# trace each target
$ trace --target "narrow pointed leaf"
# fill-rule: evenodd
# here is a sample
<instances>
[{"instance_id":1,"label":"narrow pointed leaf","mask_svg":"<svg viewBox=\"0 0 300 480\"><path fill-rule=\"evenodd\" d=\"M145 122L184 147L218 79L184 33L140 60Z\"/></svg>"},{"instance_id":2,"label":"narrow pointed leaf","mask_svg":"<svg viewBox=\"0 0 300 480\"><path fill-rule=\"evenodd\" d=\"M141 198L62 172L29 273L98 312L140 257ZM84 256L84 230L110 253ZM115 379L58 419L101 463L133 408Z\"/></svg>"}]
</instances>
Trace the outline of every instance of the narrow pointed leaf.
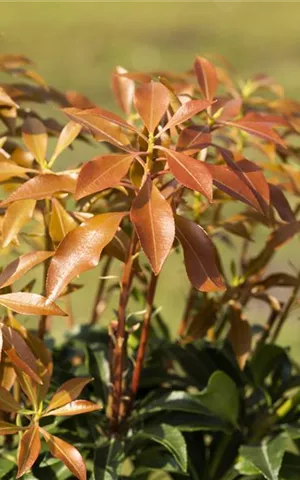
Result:
<instances>
[{"instance_id":1,"label":"narrow pointed leaf","mask_svg":"<svg viewBox=\"0 0 300 480\"><path fill-rule=\"evenodd\" d=\"M16 164L12 161L0 158L0 182L4 181L13 177L26 178L27 178L27 173L31 171L31 169L25 168Z\"/></svg>"},{"instance_id":2,"label":"narrow pointed leaf","mask_svg":"<svg viewBox=\"0 0 300 480\"><path fill-rule=\"evenodd\" d=\"M47 150L48 137L46 129L42 122L36 118L29 117L24 120L22 131L22 138L24 143L30 152L32 153L39 164L43 165L45 161Z\"/></svg>"},{"instance_id":3,"label":"narrow pointed leaf","mask_svg":"<svg viewBox=\"0 0 300 480\"><path fill-rule=\"evenodd\" d=\"M221 278L216 264L214 247L206 232L197 224L181 216L175 216L176 230L176 234L183 248L185 264L188 276L193 286L200 291L214 291L224 289L224 285Z\"/></svg>"},{"instance_id":4,"label":"narrow pointed leaf","mask_svg":"<svg viewBox=\"0 0 300 480\"><path fill-rule=\"evenodd\" d=\"M226 125L233 126L238 128L252 135L260 137L268 141L276 143L282 146L282 147L286 147L285 143L279 135L270 127L268 123L260 123L256 121L252 121L247 119L242 119L236 122L229 122L231 121L226 122Z\"/></svg>"},{"instance_id":5,"label":"narrow pointed leaf","mask_svg":"<svg viewBox=\"0 0 300 480\"><path fill-rule=\"evenodd\" d=\"M205 148L210 145L212 141L212 137L210 132L208 132L206 127L200 126L194 126L188 127L181 131L178 140L176 147L177 151L185 151L186 154L190 153L194 153Z\"/></svg>"},{"instance_id":6,"label":"narrow pointed leaf","mask_svg":"<svg viewBox=\"0 0 300 480\"><path fill-rule=\"evenodd\" d=\"M56 304L48 302L46 298L38 294L33 293L21 292L17 292L15 293L11 293L0 295L0 304L15 311L15 312L27 315L66 315Z\"/></svg>"},{"instance_id":7,"label":"narrow pointed leaf","mask_svg":"<svg viewBox=\"0 0 300 480\"><path fill-rule=\"evenodd\" d=\"M1 386L0 387L0 410L7 412L17 412L20 408L20 406L15 400L11 393Z\"/></svg>"},{"instance_id":8,"label":"narrow pointed leaf","mask_svg":"<svg viewBox=\"0 0 300 480\"><path fill-rule=\"evenodd\" d=\"M293 222L297 219L295 219L295 215L291 208L289 203L284 194L282 190L277 186L269 183L270 194L270 198L272 206L276 209L281 219L287 222Z\"/></svg>"},{"instance_id":9,"label":"narrow pointed leaf","mask_svg":"<svg viewBox=\"0 0 300 480\"><path fill-rule=\"evenodd\" d=\"M77 377L79 378L74 378L69 380L62 384L53 396L48 406L46 411L49 412L52 410L59 408L71 402L77 398L80 394L85 386L93 380L90 378L81 378Z\"/></svg>"},{"instance_id":10,"label":"narrow pointed leaf","mask_svg":"<svg viewBox=\"0 0 300 480\"><path fill-rule=\"evenodd\" d=\"M218 80L216 70L214 66L206 59L202 57L198 56L195 61L194 66L195 71L197 78L201 91L204 97L210 101L212 101L214 97L218 84Z\"/></svg>"},{"instance_id":11,"label":"narrow pointed leaf","mask_svg":"<svg viewBox=\"0 0 300 480\"><path fill-rule=\"evenodd\" d=\"M293 238L296 234L300 233L300 222L295 221L287 224L282 225L276 230L272 232L268 241L268 251L271 251L280 247L287 242Z\"/></svg>"},{"instance_id":12,"label":"narrow pointed leaf","mask_svg":"<svg viewBox=\"0 0 300 480\"><path fill-rule=\"evenodd\" d=\"M120 74L127 73L127 70L119 66L117 66L112 76L112 89L116 99L119 106L125 113L129 117L133 100L134 92L134 81L130 79L120 75Z\"/></svg>"},{"instance_id":13,"label":"narrow pointed leaf","mask_svg":"<svg viewBox=\"0 0 300 480\"><path fill-rule=\"evenodd\" d=\"M40 432L44 437L48 445L51 454L56 458L62 461L71 472L74 476L80 480L86 480L86 468L83 460L81 455L77 449L71 445L57 437L48 433L45 429L40 428Z\"/></svg>"},{"instance_id":14,"label":"narrow pointed leaf","mask_svg":"<svg viewBox=\"0 0 300 480\"><path fill-rule=\"evenodd\" d=\"M121 180L127 173L134 157L132 154L125 154L121 155L106 155L95 157L94 159L83 165L79 175L75 197L79 199L91 194L102 191L102 190L118 185Z\"/></svg>"},{"instance_id":15,"label":"narrow pointed leaf","mask_svg":"<svg viewBox=\"0 0 300 480\"><path fill-rule=\"evenodd\" d=\"M199 192L208 198L209 201L212 201L213 189L213 183L212 176L205 163L185 154L166 149L165 151L167 158L168 164L172 173L179 182L191 189Z\"/></svg>"},{"instance_id":16,"label":"narrow pointed leaf","mask_svg":"<svg viewBox=\"0 0 300 480\"><path fill-rule=\"evenodd\" d=\"M51 159L51 162L55 162L54 161L62 152L64 150L74 141L80 132L82 128L82 126L77 123L73 121L69 121L65 126L61 132L57 141L56 147Z\"/></svg>"},{"instance_id":17,"label":"narrow pointed leaf","mask_svg":"<svg viewBox=\"0 0 300 480\"><path fill-rule=\"evenodd\" d=\"M41 263L51 256L52 256L54 252L42 251L34 251L29 253L28 253L21 256L12 262L1 272L0 277L0 288L8 286L12 284L20 278L27 272L37 265Z\"/></svg>"},{"instance_id":18,"label":"narrow pointed leaf","mask_svg":"<svg viewBox=\"0 0 300 480\"><path fill-rule=\"evenodd\" d=\"M111 212L113 213L101 214L96 216L88 220L70 232L61 243L55 253L51 261L47 277L47 292L48 300L52 301L60 295L63 290L71 280L81 273L94 267L98 264L99 258L103 249L112 239L116 232L121 221L125 214L124 212Z\"/></svg>"},{"instance_id":19,"label":"narrow pointed leaf","mask_svg":"<svg viewBox=\"0 0 300 480\"><path fill-rule=\"evenodd\" d=\"M11 423L0 420L0 435L11 435L23 430L23 428L18 426Z\"/></svg>"},{"instance_id":20,"label":"narrow pointed leaf","mask_svg":"<svg viewBox=\"0 0 300 480\"><path fill-rule=\"evenodd\" d=\"M163 116L166 112L169 105L169 95L168 91L166 87L160 83L152 82L145 84L143 84L136 89L135 96L135 107L143 121L149 132L152 134Z\"/></svg>"},{"instance_id":21,"label":"narrow pointed leaf","mask_svg":"<svg viewBox=\"0 0 300 480\"><path fill-rule=\"evenodd\" d=\"M201 100L192 100L184 104L178 109L174 115L169 121L163 128L160 132L160 134L165 131L185 122L201 112L210 106L211 102L202 98Z\"/></svg>"},{"instance_id":22,"label":"narrow pointed leaf","mask_svg":"<svg viewBox=\"0 0 300 480\"><path fill-rule=\"evenodd\" d=\"M92 402L85 400L75 400L61 407L49 410L49 412L47 408L47 413L43 415L44 417L52 415L59 416L70 416L87 413L99 410L103 407Z\"/></svg>"},{"instance_id":23,"label":"narrow pointed leaf","mask_svg":"<svg viewBox=\"0 0 300 480\"><path fill-rule=\"evenodd\" d=\"M68 233L78 226L78 223L74 219L64 208L60 202L56 199L52 197L52 208L50 220L49 225L49 233L53 242L58 243L62 241Z\"/></svg>"},{"instance_id":24,"label":"narrow pointed leaf","mask_svg":"<svg viewBox=\"0 0 300 480\"><path fill-rule=\"evenodd\" d=\"M40 434L38 425L33 425L26 430L22 436L21 440L19 444L17 460L18 469L17 478L21 477L24 474L29 471L36 461L41 449Z\"/></svg>"},{"instance_id":25,"label":"narrow pointed leaf","mask_svg":"<svg viewBox=\"0 0 300 480\"><path fill-rule=\"evenodd\" d=\"M173 245L175 231L173 213L169 204L148 177L132 204L130 215L131 220L135 227L143 249L148 258L153 270L156 275L158 274Z\"/></svg>"},{"instance_id":26,"label":"narrow pointed leaf","mask_svg":"<svg viewBox=\"0 0 300 480\"><path fill-rule=\"evenodd\" d=\"M76 187L77 175L73 174L63 174L46 173L37 176L29 180L13 192L6 200L2 202L0 206L4 206L12 202L20 200L33 199L37 200L42 199L51 198L55 193L62 192L74 193Z\"/></svg>"},{"instance_id":27,"label":"narrow pointed leaf","mask_svg":"<svg viewBox=\"0 0 300 480\"><path fill-rule=\"evenodd\" d=\"M8 208L5 214L2 229L2 247L4 248L10 244L17 236L20 231L27 223L32 217L36 203L35 200L26 200L24 201L17 201L11 204Z\"/></svg>"}]
</instances>

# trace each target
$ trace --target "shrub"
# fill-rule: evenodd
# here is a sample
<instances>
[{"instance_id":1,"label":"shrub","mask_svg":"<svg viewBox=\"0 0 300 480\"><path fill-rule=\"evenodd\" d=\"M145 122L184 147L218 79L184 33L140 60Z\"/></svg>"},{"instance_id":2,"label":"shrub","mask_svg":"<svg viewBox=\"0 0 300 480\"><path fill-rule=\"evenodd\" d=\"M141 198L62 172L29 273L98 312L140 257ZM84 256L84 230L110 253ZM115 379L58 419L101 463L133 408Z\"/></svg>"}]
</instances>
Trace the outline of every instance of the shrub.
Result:
<instances>
[{"instance_id":1,"label":"shrub","mask_svg":"<svg viewBox=\"0 0 300 480\"><path fill-rule=\"evenodd\" d=\"M275 271L273 260L278 249L299 232L298 212L299 104L284 97L283 89L267 76L260 75L243 82L221 58L217 67L203 57L196 57L193 70L178 75L170 72L136 73L117 67L111 79L114 95L126 118L101 108L78 92L60 92L46 85L25 56L1 55L0 63L2 71L22 78L20 83L2 83L0 116L6 130L1 137L0 177L3 197L1 205L1 231L3 252L18 255L0 274L0 304L6 309L1 322L2 354L0 369L0 432L3 436L0 465L3 480L23 476L40 479L90 478L110 480L120 478L186 478L197 480L232 480L238 478L296 479L299 471L299 368L287 350L277 344L278 335L298 300L300 272ZM170 253L182 255L191 288L176 340L168 331L172 319L164 318L154 298L161 269ZM91 319L77 331L71 329L62 345L50 343L51 316L70 314L72 294L80 288L75 278L83 272L96 267L101 260L102 269ZM100 141L108 151L78 166L57 172L60 154L77 142L95 145ZM120 298L108 330L96 324L116 289ZM42 117L47 102L54 102L70 120L63 126L55 119ZM40 263L44 265L43 294L34 293L38 274L30 281L29 272ZM257 322L247 320L248 305L254 300L266 305ZM36 331L27 330L15 314L40 316ZM120 267L120 279L110 275L113 262ZM48 154L48 137L54 137L56 143L52 155ZM21 292L12 287L20 279L26 280ZM230 263L224 245L236 250ZM274 288L280 286L286 293L284 300ZM262 233L269 232L265 242L260 240ZM127 306L132 298L138 309Z\"/></svg>"}]
</instances>

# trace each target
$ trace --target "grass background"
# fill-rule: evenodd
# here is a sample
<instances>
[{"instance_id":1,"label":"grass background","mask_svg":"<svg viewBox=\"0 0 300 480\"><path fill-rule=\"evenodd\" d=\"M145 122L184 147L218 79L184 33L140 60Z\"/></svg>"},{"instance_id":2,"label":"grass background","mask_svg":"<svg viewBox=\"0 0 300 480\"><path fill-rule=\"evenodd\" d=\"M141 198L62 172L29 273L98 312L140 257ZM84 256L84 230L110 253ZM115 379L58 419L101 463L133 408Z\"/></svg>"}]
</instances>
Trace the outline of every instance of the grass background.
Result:
<instances>
[{"instance_id":1,"label":"grass background","mask_svg":"<svg viewBox=\"0 0 300 480\"><path fill-rule=\"evenodd\" d=\"M178 72L190 68L196 54L204 55L214 53L222 54L235 66L242 76L263 72L273 76L285 86L287 96L300 100L300 71L299 36L300 4L286 2L256 3L206 2L193 3L185 2L74 2L70 3L56 2L25 3L19 2L1 2L0 44L2 53L23 53L36 62L38 71L51 85L63 90L78 90L106 108L114 108L109 86L111 73L115 65L121 65L131 70L171 69ZM163 269L157 301L172 330L176 330L182 312L188 286L181 261L172 256ZM73 296L73 311L77 322L85 322L89 316L99 273L98 268L81 276L80 283L86 282L86 287ZM300 243L296 240L276 256L274 267L287 268L289 258L296 266L300 264L297 253ZM291 344L297 354L300 346L299 323L296 317L289 322L281 339L282 344ZM99 152L76 147L71 163L88 160ZM52 330L58 335L66 327L63 319L55 319ZM262 308L252 309L252 317L256 322L261 320ZM235 252L225 248L223 254L227 264ZM110 308L104 316L107 322L114 314Z\"/></svg>"}]
</instances>

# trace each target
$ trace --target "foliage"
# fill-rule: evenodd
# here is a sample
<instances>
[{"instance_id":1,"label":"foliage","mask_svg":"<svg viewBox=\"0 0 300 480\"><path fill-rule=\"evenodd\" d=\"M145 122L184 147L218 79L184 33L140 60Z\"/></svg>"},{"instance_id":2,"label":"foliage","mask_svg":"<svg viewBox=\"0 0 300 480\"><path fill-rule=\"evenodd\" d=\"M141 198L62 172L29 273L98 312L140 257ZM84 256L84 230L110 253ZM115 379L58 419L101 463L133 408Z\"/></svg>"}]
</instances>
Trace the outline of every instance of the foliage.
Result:
<instances>
[{"instance_id":1,"label":"foliage","mask_svg":"<svg viewBox=\"0 0 300 480\"><path fill-rule=\"evenodd\" d=\"M117 67L111 79L115 99L127 119L94 105L89 99L76 92L64 94L47 85L24 56L1 55L0 64L4 72L22 77L21 83L4 83L0 91L0 116L6 130L1 135L0 179L3 196L1 204L1 232L3 252L17 255L0 273L0 303L5 309L1 325L0 406L1 459L0 466L2 478L70 478L86 479L146 478L159 471L174 479L212 480L241 478L296 479L299 468L299 367L275 341L298 298L300 274L268 271L275 252L299 232L298 160L299 104L284 97L282 88L267 76L259 75L244 82L233 73L231 66L216 66L203 57L196 57L193 70L178 75L170 72L136 73ZM154 300L160 272L170 253L182 254L191 288L177 338L174 342ZM72 293L81 287L75 281L80 274L97 266L100 260L103 267L91 320L78 331L71 330L62 346L50 344L51 316L71 315ZM56 171L59 155L78 141L104 144L108 152L64 171ZM96 325L114 291L120 289L116 315L107 332ZM263 324L250 325L245 310L253 299L268 305L269 313ZM37 265L44 265L43 293L34 293L36 277L21 290L13 286ZM69 122L63 125L51 118L45 118L31 106L51 102L62 109ZM244 245L229 269L212 240L234 247L238 236ZM249 250L260 227L270 230L267 241L254 256ZM14 313L40 316L36 332L28 331ZM121 266L121 277L110 283L112 262ZM273 288L280 286L289 292L287 301L281 302ZM128 302L132 299L144 310L129 313ZM52 154L47 153L49 136L57 140Z\"/></svg>"}]
</instances>

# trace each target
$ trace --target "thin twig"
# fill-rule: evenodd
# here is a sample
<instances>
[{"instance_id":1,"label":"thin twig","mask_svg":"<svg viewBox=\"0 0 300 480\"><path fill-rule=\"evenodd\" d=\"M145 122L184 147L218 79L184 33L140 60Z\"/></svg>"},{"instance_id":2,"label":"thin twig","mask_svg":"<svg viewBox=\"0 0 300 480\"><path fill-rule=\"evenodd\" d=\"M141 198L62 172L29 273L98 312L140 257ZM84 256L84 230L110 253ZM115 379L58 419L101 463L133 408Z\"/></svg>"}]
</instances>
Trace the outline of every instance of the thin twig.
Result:
<instances>
[{"instance_id":1,"label":"thin twig","mask_svg":"<svg viewBox=\"0 0 300 480\"><path fill-rule=\"evenodd\" d=\"M280 333L284 323L288 316L293 305L296 300L300 287L300 274L299 272L296 285L295 285L292 293L283 310L281 315L280 316L277 324L275 328L272 336L271 341L273 343L276 341Z\"/></svg>"}]
</instances>

